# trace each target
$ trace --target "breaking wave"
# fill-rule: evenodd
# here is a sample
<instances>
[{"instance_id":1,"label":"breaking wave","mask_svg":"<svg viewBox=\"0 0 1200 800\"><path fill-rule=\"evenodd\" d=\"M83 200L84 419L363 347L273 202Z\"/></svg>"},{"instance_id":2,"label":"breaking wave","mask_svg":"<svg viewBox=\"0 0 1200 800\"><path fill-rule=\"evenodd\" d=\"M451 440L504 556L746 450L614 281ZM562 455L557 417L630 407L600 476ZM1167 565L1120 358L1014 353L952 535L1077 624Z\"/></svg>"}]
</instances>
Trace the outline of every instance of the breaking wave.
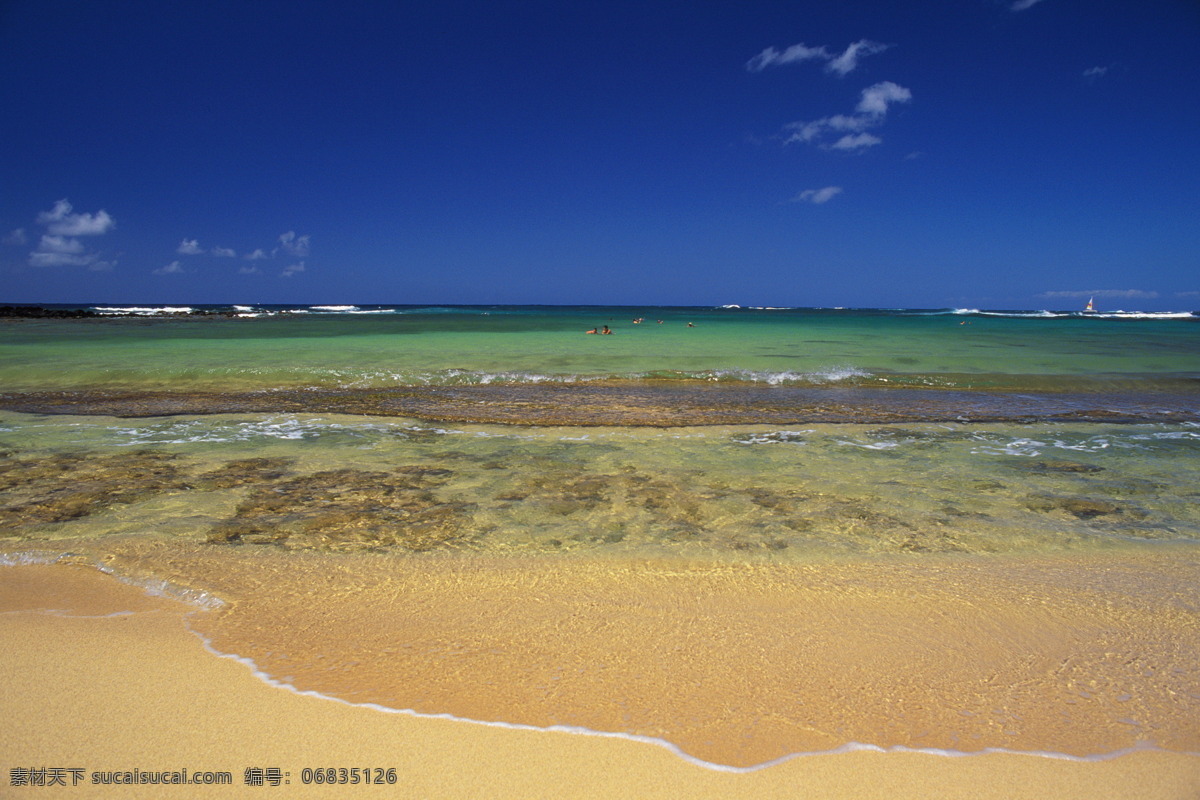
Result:
<instances>
[{"instance_id":1,"label":"breaking wave","mask_svg":"<svg viewBox=\"0 0 1200 800\"><path fill-rule=\"evenodd\" d=\"M191 314L195 309L190 306L173 307L169 306L132 306L120 307L108 306L104 307L96 306L91 309L101 314L114 315L118 314L147 316L177 314Z\"/></svg>"},{"instance_id":2,"label":"breaking wave","mask_svg":"<svg viewBox=\"0 0 1200 800\"><path fill-rule=\"evenodd\" d=\"M455 369L421 372L351 372L331 371L327 374L347 389L384 384L428 386L462 386L544 384L569 384L607 382L682 381L687 382L764 384L770 386L799 386L841 383L853 384L875 380L887 384L888 378L878 378L869 372L847 364L810 371L761 371L741 369L718 369L694 371L670 370L624 373L603 373L597 374L563 373L559 374L523 371L486 371Z\"/></svg>"}]
</instances>

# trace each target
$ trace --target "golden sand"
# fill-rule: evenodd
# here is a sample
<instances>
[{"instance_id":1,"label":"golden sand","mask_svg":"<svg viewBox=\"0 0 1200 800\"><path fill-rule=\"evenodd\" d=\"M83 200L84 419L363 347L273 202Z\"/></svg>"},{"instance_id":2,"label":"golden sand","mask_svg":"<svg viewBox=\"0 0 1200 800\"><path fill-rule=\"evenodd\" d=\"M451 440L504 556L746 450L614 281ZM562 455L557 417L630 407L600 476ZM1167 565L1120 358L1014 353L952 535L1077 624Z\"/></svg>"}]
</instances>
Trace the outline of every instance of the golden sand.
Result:
<instances>
[{"instance_id":1,"label":"golden sand","mask_svg":"<svg viewBox=\"0 0 1200 800\"><path fill-rule=\"evenodd\" d=\"M916 753L855 753L803 757L745 774L720 773L689 763L663 748L631 741L561 733L495 728L457 721L385 713L275 688L254 677L243 663L213 656L187 628L182 604L147 597L140 591L88 569L61 566L0 568L0 627L6 647L0 650L0 714L4 721L4 789L12 796L157 798L170 797L578 797L933 798L1048 798L1102 800L1106 798L1193 799L1200 784L1200 757L1147 750L1096 763L1002 754L954 758ZM133 770L229 771L233 786L91 786L91 772ZM393 767L398 772L396 785L331 787L301 784L304 767ZM11 768L80 767L83 785L58 789L8 788ZM285 789L244 785L246 767L279 767L291 783Z\"/></svg>"},{"instance_id":2,"label":"golden sand","mask_svg":"<svg viewBox=\"0 0 1200 800\"><path fill-rule=\"evenodd\" d=\"M564 725L662 738L704 761L747 768L796 752L829 751L847 742L976 752L988 748L1095 755L1153 743L1175 751L1200 752L1200 624L1195 587L1200 581L1200 557L1194 550L1045 559L915 559L805 565L696 563L585 559L408 558L281 553L269 548L186 548L172 545L125 553L113 563L161 576L169 568L232 602L224 611L196 616L193 625L221 652L238 653L286 684L359 703L538 726Z\"/></svg>"},{"instance_id":3,"label":"golden sand","mask_svg":"<svg viewBox=\"0 0 1200 800\"><path fill-rule=\"evenodd\" d=\"M223 548L131 539L107 541L107 561L126 576L169 577L187 588L208 590L229 602L222 610L193 614L191 625L220 652L242 655L280 683L358 703L539 727L562 725L663 739L703 762L747 768L796 753L829 751L847 743L974 752L990 749L1091 756L1151 745L1178 752L1200 752L1200 555L1191 547L1043 558L921 558L804 565L675 562L560 558L530 559L281 553L271 548Z\"/></svg>"}]
</instances>

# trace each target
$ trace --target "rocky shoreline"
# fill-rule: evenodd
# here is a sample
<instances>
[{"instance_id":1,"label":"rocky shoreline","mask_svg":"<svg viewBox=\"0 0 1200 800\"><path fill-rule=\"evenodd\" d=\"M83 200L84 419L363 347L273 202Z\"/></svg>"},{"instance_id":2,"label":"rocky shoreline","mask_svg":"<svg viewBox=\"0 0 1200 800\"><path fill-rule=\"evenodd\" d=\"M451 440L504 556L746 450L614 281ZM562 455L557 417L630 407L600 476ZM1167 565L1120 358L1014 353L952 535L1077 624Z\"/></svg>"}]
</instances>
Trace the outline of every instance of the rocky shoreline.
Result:
<instances>
[{"instance_id":1,"label":"rocky shoreline","mask_svg":"<svg viewBox=\"0 0 1200 800\"><path fill-rule=\"evenodd\" d=\"M50 309L38 306L24 306L2 305L0 309L0 318L52 318L56 319L69 318L94 318L104 316L96 312L83 309Z\"/></svg>"},{"instance_id":2,"label":"rocky shoreline","mask_svg":"<svg viewBox=\"0 0 1200 800\"><path fill-rule=\"evenodd\" d=\"M96 312L83 307L67 308L48 308L41 306L13 305L0 305L0 319L50 319L143 317L148 315L130 311ZM159 311L153 316L174 318L183 317L211 317L234 318L238 316L235 311L220 311L201 309L189 309L177 311Z\"/></svg>"},{"instance_id":3,"label":"rocky shoreline","mask_svg":"<svg viewBox=\"0 0 1200 800\"><path fill-rule=\"evenodd\" d=\"M893 424L931 422L1086 422L1127 423L1200 421L1190 396L1179 396L1169 405L1163 396L1024 395L1016 405L1010 395L982 392L885 389L831 391L811 388L612 383L601 385L497 385L458 387L418 386L379 388L281 388L270 391L136 391L95 390L0 392L0 409L24 413L142 417L243 413L309 413L407 417L440 422L524 425L669 427L707 425L843 423Z\"/></svg>"}]
</instances>

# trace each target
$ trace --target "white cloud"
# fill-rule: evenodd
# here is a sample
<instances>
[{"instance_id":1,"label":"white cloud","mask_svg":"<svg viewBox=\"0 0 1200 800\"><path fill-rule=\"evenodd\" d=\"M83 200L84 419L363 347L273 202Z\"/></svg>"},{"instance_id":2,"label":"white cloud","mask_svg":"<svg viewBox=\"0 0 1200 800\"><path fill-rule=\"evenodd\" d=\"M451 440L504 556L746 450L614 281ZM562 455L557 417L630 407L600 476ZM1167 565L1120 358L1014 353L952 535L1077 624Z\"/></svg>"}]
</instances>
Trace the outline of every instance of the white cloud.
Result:
<instances>
[{"instance_id":1,"label":"white cloud","mask_svg":"<svg viewBox=\"0 0 1200 800\"><path fill-rule=\"evenodd\" d=\"M909 102L913 96L910 90L890 81L885 81L864 89L857 110L861 113L876 116L882 116L886 114L890 103L903 102Z\"/></svg>"},{"instance_id":2,"label":"white cloud","mask_svg":"<svg viewBox=\"0 0 1200 800\"><path fill-rule=\"evenodd\" d=\"M1094 79L1104 76L1109 70L1109 67L1105 66L1098 66L1087 69L1082 73L1085 78Z\"/></svg>"},{"instance_id":3,"label":"white cloud","mask_svg":"<svg viewBox=\"0 0 1200 800\"><path fill-rule=\"evenodd\" d=\"M828 118L823 119L807 122L796 122L785 125L783 129L795 131L783 141L786 145L794 142L809 142L816 139L828 129Z\"/></svg>"},{"instance_id":4,"label":"white cloud","mask_svg":"<svg viewBox=\"0 0 1200 800\"><path fill-rule=\"evenodd\" d=\"M794 45L781 52L773 47L768 47L745 64L747 71L760 72L770 66L809 61L824 61L826 70L843 76L854 70L857 66L860 58L878 53L888 49L888 45L864 39L851 44L839 55L832 54L825 46L810 47L802 43Z\"/></svg>"},{"instance_id":5,"label":"white cloud","mask_svg":"<svg viewBox=\"0 0 1200 800\"><path fill-rule=\"evenodd\" d=\"M242 267L238 269L239 274L258 274L262 272L257 266L251 265L247 265Z\"/></svg>"},{"instance_id":6,"label":"white cloud","mask_svg":"<svg viewBox=\"0 0 1200 800\"><path fill-rule=\"evenodd\" d=\"M90 271L111 271L117 262L101 260L97 254L73 255L35 252L30 254L29 265L36 267L47 267L70 266L86 267Z\"/></svg>"},{"instance_id":7,"label":"white cloud","mask_svg":"<svg viewBox=\"0 0 1200 800\"><path fill-rule=\"evenodd\" d=\"M865 132L867 129L881 125L891 104L911 101L912 91L888 80L871 86L863 90L854 115L835 115L808 122L796 122L785 126L785 130L793 131L784 144L796 142L816 143L825 148L849 151L860 150L882 143L882 138ZM823 143L827 136L836 133L844 134L831 143Z\"/></svg>"},{"instance_id":8,"label":"white cloud","mask_svg":"<svg viewBox=\"0 0 1200 800\"><path fill-rule=\"evenodd\" d=\"M789 143L797 141L810 142L819 138L826 133L832 131L842 132L849 131L858 131L875 124L875 120L869 116L862 115L858 116L836 115L809 122L798 122L787 125L784 129L796 131L784 143Z\"/></svg>"},{"instance_id":9,"label":"white cloud","mask_svg":"<svg viewBox=\"0 0 1200 800\"><path fill-rule=\"evenodd\" d=\"M47 226L48 233L67 236L101 235L115 227L115 221L106 211L101 210L94 215L89 213L74 213L72 205L64 199L57 202L52 210L38 214L37 223Z\"/></svg>"},{"instance_id":10,"label":"white cloud","mask_svg":"<svg viewBox=\"0 0 1200 800\"><path fill-rule=\"evenodd\" d=\"M826 60L831 59L831 55L823 46L811 48L801 43L792 46L781 52L772 47L768 47L746 64L747 71L759 72L772 65L800 62L817 59Z\"/></svg>"},{"instance_id":11,"label":"white cloud","mask_svg":"<svg viewBox=\"0 0 1200 800\"><path fill-rule=\"evenodd\" d=\"M80 266L95 270L111 269L115 262L103 261L99 252L87 252L85 247L75 236L103 235L115 225L115 221L103 210L95 214L75 213L69 201L64 199L57 202L50 211L40 212L35 219L48 230L41 237L35 250L29 254L28 265L35 267ZM14 244L24 243L26 238L24 229L17 229L5 241Z\"/></svg>"},{"instance_id":12,"label":"white cloud","mask_svg":"<svg viewBox=\"0 0 1200 800\"><path fill-rule=\"evenodd\" d=\"M245 261L254 262L275 259L281 252L293 257L293 263L285 268L281 274L288 277L304 270L304 262L300 260L308 256L311 249L311 235L299 235L294 231L288 231L278 236L278 245L269 251L263 248L258 248L240 255ZM183 238L175 251L179 254L189 256L207 253L216 258L238 258L238 253L235 249L221 246L214 246L206 250L200 246L198 239ZM258 266L248 266L238 269L239 274L254 274L260 272ZM154 272L157 274L169 274L179 272L170 264Z\"/></svg>"},{"instance_id":13,"label":"white cloud","mask_svg":"<svg viewBox=\"0 0 1200 800\"><path fill-rule=\"evenodd\" d=\"M843 192L843 188L836 186L830 186L819 189L814 189L804 190L792 198L792 202L803 202L820 205L825 203L837 195Z\"/></svg>"},{"instance_id":14,"label":"white cloud","mask_svg":"<svg viewBox=\"0 0 1200 800\"><path fill-rule=\"evenodd\" d=\"M28 265L35 267L80 266L90 267L99 261L98 254L80 254L62 253L38 250L29 254Z\"/></svg>"},{"instance_id":15,"label":"white cloud","mask_svg":"<svg viewBox=\"0 0 1200 800\"><path fill-rule=\"evenodd\" d=\"M83 245L78 239L57 235L44 234L41 238L36 250L30 253L28 263L32 267L79 266L93 267L101 261L98 253L86 253Z\"/></svg>"},{"instance_id":16,"label":"white cloud","mask_svg":"<svg viewBox=\"0 0 1200 800\"><path fill-rule=\"evenodd\" d=\"M842 137L828 147L832 149L851 151L861 150L883 143L880 137L867 133L858 133L860 134L848 135Z\"/></svg>"},{"instance_id":17,"label":"white cloud","mask_svg":"<svg viewBox=\"0 0 1200 800\"><path fill-rule=\"evenodd\" d=\"M175 260L169 264L157 269L152 270L153 274L162 275L177 274L181 274L185 272L179 260Z\"/></svg>"},{"instance_id":18,"label":"white cloud","mask_svg":"<svg viewBox=\"0 0 1200 800\"><path fill-rule=\"evenodd\" d=\"M1040 0L1014 0L1009 9L1015 12L1025 10L1042 1Z\"/></svg>"},{"instance_id":19,"label":"white cloud","mask_svg":"<svg viewBox=\"0 0 1200 800\"><path fill-rule=\"evenodd\" d=\"M3 244L17 246L24 246L28 240L24 228L17 228L4 237Z\"/></svg>"},{"instance_id":20,"label":"white cloud","mask_svg":"<svg viewBox=\"0 0 1200 800\"><path fill-rule=\"evenodd\" d=\"M849 45L845 51L839 56L830 60L826 66L827 70L843 76L854 70L857 66L860 57L876 54L888 49L888 45L864 39Z\"/></svg>"},{"instance_id":21,"label":"white cloud","mask_svg":"<svg viewBox=\"0 0 1200 800\"><path fill-rule=\"evenodd\" d=\"M1037 296L1044 298L1071 298L1100 297L1134 299L1156 299L1159 295L1158 291L1131 289L1096 289L1090 290L1054 291L1044 292Z\"/></svg>"},{"instance_id":22,"label":"white cloud","mask_svg":"<svg viewBox=\"0 0 1200 800\"><path fill-rule=\"evenodd\" d=\"M85 249L82 243L77 239L53 235L43 235L38 246L38 252L47 253L70 254L82 254Z\"/></svg>"},{"instance_id":23,"label":"white cloud","mask_svg":"<svg viewBox=\"0 0 1200 800\"><path fill-rule=\"evenodd\" d=\"M288 254L299 257L305 257L309 255L310 249L310 235L297 236L293 230L280 235L279 240L282 249Z\"/></svg>"}]
</instances>

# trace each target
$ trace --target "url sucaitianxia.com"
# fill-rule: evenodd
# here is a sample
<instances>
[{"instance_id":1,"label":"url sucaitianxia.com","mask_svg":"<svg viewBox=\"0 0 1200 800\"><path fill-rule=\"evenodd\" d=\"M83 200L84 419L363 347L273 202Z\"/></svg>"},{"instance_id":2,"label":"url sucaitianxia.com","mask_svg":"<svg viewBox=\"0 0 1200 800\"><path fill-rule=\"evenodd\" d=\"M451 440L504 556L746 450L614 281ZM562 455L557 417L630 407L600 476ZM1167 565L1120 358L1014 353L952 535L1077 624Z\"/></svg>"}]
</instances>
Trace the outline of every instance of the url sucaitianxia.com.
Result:
<instances>
[{"instance_id":1,"label":"url sucaitianxia.com","mask_svg":"<svg viewBox=\"0 0 1200 800\"><path fill-rule=\"evenodd\" d=\"M102 785L234 785L234 773L226 771L193 771L185 768L176 770L91 770L81 767L39 767L13 767L9 769L9 786L30 788ZM369 767L307 767L299 771L299 782L303 784L364 785L390 785L398 782L395 768ZM277 767L246 767L241 774L241 784L245 786L283 786L292 784L293 772Z\"/></svg>"}]
</instances>

